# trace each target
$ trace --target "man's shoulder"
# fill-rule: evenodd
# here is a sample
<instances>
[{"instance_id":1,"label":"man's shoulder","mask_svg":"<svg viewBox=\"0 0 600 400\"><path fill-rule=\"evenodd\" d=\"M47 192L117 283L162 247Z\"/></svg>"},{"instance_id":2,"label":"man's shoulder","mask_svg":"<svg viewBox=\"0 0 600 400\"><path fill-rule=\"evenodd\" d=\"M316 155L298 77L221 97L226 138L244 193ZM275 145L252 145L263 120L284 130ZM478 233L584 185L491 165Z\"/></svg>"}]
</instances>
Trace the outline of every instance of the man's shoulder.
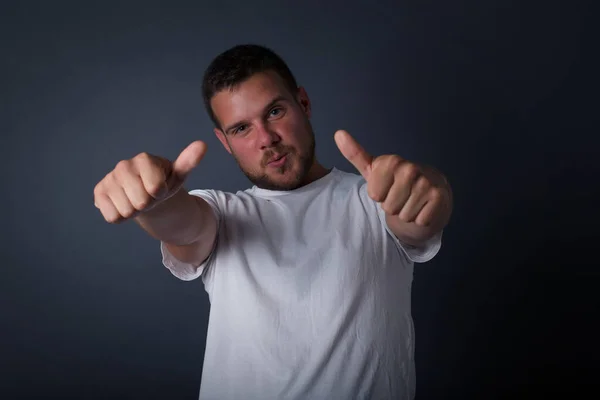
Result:
<instances>
[{"instance_id":1,"label":"man's shoulder","mask_svg":"<svg viewBox=\"0 0 600 400\"><path fill-rule=\"evenodd\" d=\"M358 183L364 179L360 174L352 172L349 172L335 168L334 170L338 177L339 182L340 181L346 181L356 183Z\"/></svg>"},{"instance_id":2,"label":"man's shoulder","mask_svg":"<svg viewBox=\"0 0 600 400\"><path fill-rule=\"evenodd\" d=\"M251 196L245 191L232 192L216 189L194 189L187 192L191 195L197 196L205 200L215 208L221 211L238 202L248 200Z\"/></svg>"},{"instance_id":3,"label":"man's shoulder","mask_svg":"<svg viewBox=\"0 0 600 400\"><path fill-rule=\"evenodd\" d=\"M353 188L358 190L364 185L365 181L363 177L359 174L348 172L342 170L336 169L335 171L336 175L335 179L332 180L330 184L335 190L347 191Z\"/></svg>"},{"instance_id":4,"label":"man's shoulder","mask_svg":"<svg viewBox=\"0 0 600 400\"><path fill-rule=\"evenodd\" d=\"M189 194L194 195L201 196L218 197L227 198L238 197L247 193L251 189L241 190L235 192L227 191L216 189L193 189L188 191Z\"/></svg>"}]
</instances>

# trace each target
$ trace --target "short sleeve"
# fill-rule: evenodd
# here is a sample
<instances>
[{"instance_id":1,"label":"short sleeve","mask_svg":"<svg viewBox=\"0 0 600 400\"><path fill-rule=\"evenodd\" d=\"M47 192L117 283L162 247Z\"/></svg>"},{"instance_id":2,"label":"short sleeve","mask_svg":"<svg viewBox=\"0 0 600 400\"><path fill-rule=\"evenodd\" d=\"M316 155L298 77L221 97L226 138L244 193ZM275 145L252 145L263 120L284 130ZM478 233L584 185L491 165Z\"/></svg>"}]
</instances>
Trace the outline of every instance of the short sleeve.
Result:
<instances>
[{"instance_id":1,"label":"short sleeve","mask_svg":"<svg viewBox=\"0 0 600 400\"><path fill-rule=\"evenodd\" d=\"M400 241L387 225L385 213L378 202L377 204L377 210L379 218L384 227L395 243L406 255L413 263L424 263L429 261L435 257L441 248L443 230L439 232L431 238L422 246L417 247Z\"/></svg>"},{"instance_id":2,"label":"short sleeve","mask_svg":"<svg viewBox=\"0 0 600 400\"><path fill-rule=\"evenodd\" d=\"M160 249L162 257L162 263L173 275L179 279L186 281L191 281L206 273L214 259L214 254L218 239L218 237L209 256L201 265L197 266L179 260L173 256L166 246L164 242L160 242ZM216 194L213 190L202 190L198 189L187 192L191 195L197 196L205 200L210 206L217 220L217 231L218 233L221 221L221 215Z\"/></svg>"}]
</instances>

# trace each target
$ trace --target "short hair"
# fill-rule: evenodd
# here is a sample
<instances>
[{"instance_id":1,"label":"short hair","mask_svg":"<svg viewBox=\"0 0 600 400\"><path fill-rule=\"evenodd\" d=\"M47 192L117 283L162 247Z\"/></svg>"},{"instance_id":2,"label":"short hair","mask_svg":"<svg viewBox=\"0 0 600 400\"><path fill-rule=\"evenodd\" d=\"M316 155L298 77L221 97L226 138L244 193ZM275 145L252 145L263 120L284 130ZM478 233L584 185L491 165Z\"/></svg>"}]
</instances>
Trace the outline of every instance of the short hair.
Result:
<instances>
[{"instance_id":1,"label":"short hair","mask_svg":"<svg viewBox=\"0 0 600 400\"><path fill-rule=\"evenodd\" d=\"M296 80L291 71L283 59L272 50L264 46L253 44L242 44L233 47L218 55L207 68L204 74L202 86L203 98L206 110L216 127L220 127L210 103L215 94L225 89L232 89L258 72L273 71L281 77L293 95L298 88Z\"/></svg>"}]
</instances>

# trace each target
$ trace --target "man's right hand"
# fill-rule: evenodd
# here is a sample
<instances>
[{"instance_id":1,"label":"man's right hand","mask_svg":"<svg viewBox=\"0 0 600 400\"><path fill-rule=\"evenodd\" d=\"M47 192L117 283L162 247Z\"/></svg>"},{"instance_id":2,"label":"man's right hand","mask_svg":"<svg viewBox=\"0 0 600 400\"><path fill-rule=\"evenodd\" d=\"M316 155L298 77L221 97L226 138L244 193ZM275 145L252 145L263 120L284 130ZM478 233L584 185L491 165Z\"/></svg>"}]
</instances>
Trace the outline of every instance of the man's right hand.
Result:
<instances>
[{"instance_id":1,"label":"man's right hand","mask_svg":"<svg viewBox=\"0 0 600 400\"><path fill-rule=\"evenodd\" d=\"M174 194L180 189L187 176L199 163L206 152L206 144L201 141L195 141L183 150L173 163L164 158L146 153L142 153L129 160L123 160L117 163L116 167L99 182L94 189L94 204L101 212L106 221L110 223L118 223L136 216L140 213L148 211Z\"/></svg>"}]
</instances>

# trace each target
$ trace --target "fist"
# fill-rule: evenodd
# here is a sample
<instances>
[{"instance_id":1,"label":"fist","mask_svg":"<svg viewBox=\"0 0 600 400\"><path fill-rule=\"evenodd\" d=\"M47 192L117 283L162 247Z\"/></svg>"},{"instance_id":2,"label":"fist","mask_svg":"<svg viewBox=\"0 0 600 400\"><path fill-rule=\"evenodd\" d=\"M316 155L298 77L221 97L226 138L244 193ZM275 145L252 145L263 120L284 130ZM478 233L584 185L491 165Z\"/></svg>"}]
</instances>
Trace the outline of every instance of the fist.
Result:
<instances>
[{"instance_id":1,"label":"fist","mask_svg":"<svg viewBox=\"0 0 600 400\"><path fill-rule=\"evenodd\" d=\"M94 203L108 223L117 223L127 220L151 209L177 192L187 176L200 162L206 151L206 145L201 141L195 141L182 151L175 161L171 162L164 158L145 153L141 153L131 159L120 161L113 170L104 177L94 188Z\"/></svg>"},{"instance_id":2,"label":"fist","mask_svg":"<svg viewBox=\"0 0 600 400\"><path fill-rule=\"evenodd\" d=\"M374 157L369 154L345 131L338 131L335 135L336 144L346 159L352 163L365 179L367 184L367 191L370 198L379 203L386 214L405 223L413 223L419 226L426 227L439 220L439 216L443 214L443 207L447 193L441 187L441 179L431 171L396 155L385 155Z\"/></svg>"}]
</instances>

